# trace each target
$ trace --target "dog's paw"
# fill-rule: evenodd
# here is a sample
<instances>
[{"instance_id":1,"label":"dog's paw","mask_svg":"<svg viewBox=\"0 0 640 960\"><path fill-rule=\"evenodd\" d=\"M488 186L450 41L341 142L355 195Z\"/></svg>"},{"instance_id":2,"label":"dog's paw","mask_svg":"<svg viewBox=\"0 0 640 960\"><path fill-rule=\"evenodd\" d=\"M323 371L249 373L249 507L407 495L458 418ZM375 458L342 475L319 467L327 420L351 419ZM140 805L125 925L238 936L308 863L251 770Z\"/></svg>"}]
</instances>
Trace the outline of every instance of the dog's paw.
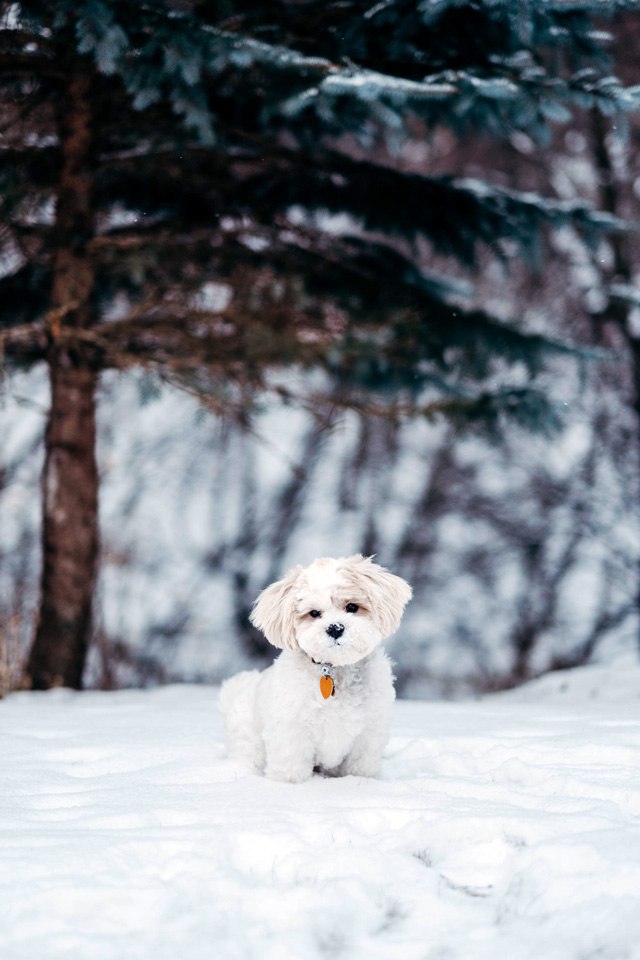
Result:
<instances>
[{"instance_id":1,"label":"dog's paw","mask_svg":"<svg viewBox=\"0 0 640 960\"><path fill-rule=\"evenodd\" d=\"M310 779L313 773L313 769L306 766L295 767L275 765L276 764L268 764L265 770L265 776L270 779L282 782L292 783L301 783Z\"/></svg>"},{"instance_id":2,"label":"dog's paw","mask_svg":"<svg viewBox=\"0 0 640 960\"><path fill-rule=\"evenodd\" d=\"M339 771L339 776L356 776L361 777L374 778L378 776L380 768L380 758L376 758L355 757L353 758L346 758L340 766Z\"/></svg>"}]
</instances>

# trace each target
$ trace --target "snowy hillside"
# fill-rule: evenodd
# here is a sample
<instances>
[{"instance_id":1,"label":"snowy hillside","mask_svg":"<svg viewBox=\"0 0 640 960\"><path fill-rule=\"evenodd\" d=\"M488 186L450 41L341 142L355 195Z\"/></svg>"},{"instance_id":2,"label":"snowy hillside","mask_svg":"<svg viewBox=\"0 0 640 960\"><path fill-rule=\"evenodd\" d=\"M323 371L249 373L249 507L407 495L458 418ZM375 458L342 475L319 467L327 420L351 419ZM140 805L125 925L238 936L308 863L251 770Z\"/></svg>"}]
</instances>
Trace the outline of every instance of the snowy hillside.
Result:
<instances>
[{"instance_id":1,"label":"snowy hillside","mask_svg":"<svg viewBox=\"0 0 640 960\"><path fill-rule=\"evenodd\" d=\"M380 780L319 778L295 787L251 776L223 753L214 687L175 686L144 692L17 694L0 703L0 742L4 759L0 848L0 956L5 960L211 960L346 958L482 960L570 960L640 958L640 778L640 667L633 661L553 675L513 693L458 703L399 702Z\"/></svg>"}]
</instances>

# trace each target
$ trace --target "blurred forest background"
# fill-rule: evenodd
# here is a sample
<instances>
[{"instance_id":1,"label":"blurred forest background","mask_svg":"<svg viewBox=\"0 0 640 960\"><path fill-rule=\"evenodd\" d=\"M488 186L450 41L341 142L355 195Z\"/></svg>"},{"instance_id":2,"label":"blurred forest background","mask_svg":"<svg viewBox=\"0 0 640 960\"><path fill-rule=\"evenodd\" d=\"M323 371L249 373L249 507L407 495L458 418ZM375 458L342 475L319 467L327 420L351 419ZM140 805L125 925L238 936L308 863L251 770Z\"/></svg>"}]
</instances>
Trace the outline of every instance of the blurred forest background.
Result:
<instances>
[{"instance_id":1,"label":"blurred forest background","mask_svg":"<svg viewBox=\"0 0 640 960\"><path fill-rule=\"evenodd\" d=\"M142 5L116 0L45 3L0 3L0 687L122 686L186 680L217 681L242 666L267 664L273 652L247 621L255 595L289 566L322 555L369 554L413 584L415 598L390 646L401 695L418 697L498 689L638 643L640 580L640 249L637 232L640 191L640 10L635 2L520 0L170 2Z\"/></svg>"}]
</instances>

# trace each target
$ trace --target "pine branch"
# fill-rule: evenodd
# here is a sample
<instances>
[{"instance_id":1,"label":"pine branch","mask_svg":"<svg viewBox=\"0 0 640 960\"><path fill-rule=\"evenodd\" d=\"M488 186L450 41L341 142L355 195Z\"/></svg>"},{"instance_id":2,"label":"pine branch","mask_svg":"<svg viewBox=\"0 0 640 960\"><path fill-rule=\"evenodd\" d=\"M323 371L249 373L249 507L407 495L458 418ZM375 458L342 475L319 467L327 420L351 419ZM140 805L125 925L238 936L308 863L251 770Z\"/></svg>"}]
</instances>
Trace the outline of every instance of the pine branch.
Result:
<instances>
[{"instance_id":1,"label":"pine branch","mask_svg":"<svg viewBox=\"0 0 640 960\"><path fill-rule=\"evenodd\" d=\"M261 216L264 222L272 220L276 212L285 212L289 206L302 205L310 211L327 210L333 213L348 213L368 230L377 231L414 241L420 236L428 238L441 253L456 255L471 265L475 262L475 248L480 242L489 245L500 255L496 242L506 239L515 240L525 253L537 244L542 226L571 224L591 240L599 239L603 230L622 227L621 222L594 209L582 201L559 201L533 194L503 189L479 180L455 180L444 177L431 178L410 174L334 152L310 154L279 151L273 155L273 163L263 163L257 173L242 183L242 188L260 208L267 205ZM225 195L233 193L231 184Z\"/></svg>"},{"instance_id":2,"label":"pine branch","mask_svg":"<svg viewBox=\"0 0 640 960\"><path fill-rule=\"evenodd\" d=\"M5 358L20 363L32 364L45 358L47 349L47 339L44 324L38 320L30 323L13 326L7 329L0 325L0 368Z\"/></svg>"}]
</instances>

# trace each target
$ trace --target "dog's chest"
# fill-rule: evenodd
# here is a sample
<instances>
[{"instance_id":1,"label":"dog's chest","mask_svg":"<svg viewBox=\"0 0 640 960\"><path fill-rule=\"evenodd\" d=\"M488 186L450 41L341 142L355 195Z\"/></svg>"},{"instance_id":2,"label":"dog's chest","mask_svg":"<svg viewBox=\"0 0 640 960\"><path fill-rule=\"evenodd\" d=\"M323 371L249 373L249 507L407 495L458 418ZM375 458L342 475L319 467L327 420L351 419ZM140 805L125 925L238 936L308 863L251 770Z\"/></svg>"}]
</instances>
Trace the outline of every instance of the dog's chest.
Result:
<instances>
[{"instance_id":1,"label":"dog's chest","mask_svg":"<svg viewBox=\"0 0 640 960\"><path fill-rule=\"evenodd\" d=\"M317 762L328 767L336 765L343 759L353 742L365 729L367 720L366 697L366 685L362 670L335 671L334 679L335 687L334 694L325 700L321 695L314 697L313 722L313 738L316 742Z\"/></svg>"}]
</instances>

